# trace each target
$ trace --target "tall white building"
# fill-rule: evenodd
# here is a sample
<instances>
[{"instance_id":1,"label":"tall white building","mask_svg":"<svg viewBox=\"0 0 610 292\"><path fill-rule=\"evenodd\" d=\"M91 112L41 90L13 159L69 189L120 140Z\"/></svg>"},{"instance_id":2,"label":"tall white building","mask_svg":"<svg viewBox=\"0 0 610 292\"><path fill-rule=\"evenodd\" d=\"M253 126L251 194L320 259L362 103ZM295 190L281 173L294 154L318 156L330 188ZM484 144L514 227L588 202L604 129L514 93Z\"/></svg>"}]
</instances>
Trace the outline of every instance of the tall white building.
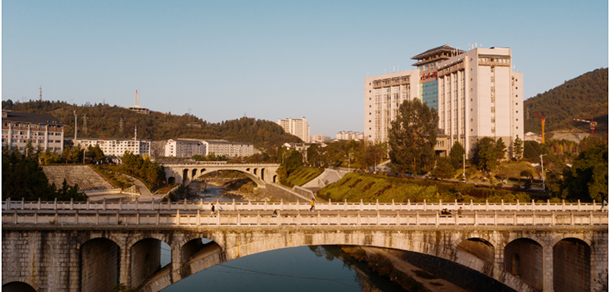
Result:
<instances>
[{"instance_id":1,"label":"tall white building","mask_svg":"<svg viewBox=\"0 0 610 292\"><path fill-rule=\"evenodd\" d=\"M310 128L305 117L301 119L294 119L290 118L282 120L283 119L278 119L277 124L281 126L286 132L296 136L300 138L303 142L307 143L311 142L310 133Z\"/></svg>"},{"instance_id":2,"label":"tall white building","mask_svg":"<svg viewBox=\"0 0 610 292\"><path fill-rule=\"evenodd\" d=\"M523 139L523 75L512 71L512 61L511 50L507 48L474 48L466 52L445 45L424 52L412 58L416 60L417 69L413 70L365 78L364 90L365 108L365 138L375 142L386 142L388 138L388 130L391 121L395 119L400 105L405 100L418 99L437 111L439 118L439 129L447 135L449 149L456 140L462 144L469 155L474 144L482 137L502 138L510 150L514 140L517 136Z\"/></svg>"}]
</instances>

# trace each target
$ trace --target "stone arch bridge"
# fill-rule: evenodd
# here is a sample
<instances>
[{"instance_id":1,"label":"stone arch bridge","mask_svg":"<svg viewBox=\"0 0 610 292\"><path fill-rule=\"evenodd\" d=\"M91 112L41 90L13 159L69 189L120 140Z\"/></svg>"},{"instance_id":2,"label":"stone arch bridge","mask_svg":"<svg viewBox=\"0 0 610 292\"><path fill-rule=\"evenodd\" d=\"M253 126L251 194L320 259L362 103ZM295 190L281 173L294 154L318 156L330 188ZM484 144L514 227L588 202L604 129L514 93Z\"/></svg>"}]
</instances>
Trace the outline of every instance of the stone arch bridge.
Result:
<instances>
[{"instance_id":1,"label":"stone arch bridge","mask_svg":"<svg viewBox=\"0 0 610 292\"><path fill-rule=\"evenodd\" d=\"M180 184L187 185L194 180L203 175L222 170L232 170L241 172L254 181L259 188L265 188L267 183L274 183L278 182L278 176L276 172L280 165L278 164L229 164L222 162L208 162L206 163L182 163L178 164L164 163L162 165L165 169L167 183L174 184Z\"/></svg>"},{"instance_id":2,"label":"stone arch bridge","mask_svg":"<svg viewBox=\"0 0 610 292\"><path fill-rule=\"evenodd\" d=\"M10 291L11 285L28 285L37 291L109 291L115 283L122 283L129 287L139 287L141 291L158 291L184 278L218 264L247 255L284 248L313 245L346 245L380 247L416 252L452 261L491 277L516 291L596 291L602 286L597 280L607 276L608 254L608 213L588 211L504 211L466 210L459 216L441 216L437 210L407 210L371 208L345 208L341 210L324 209L309 213L306 205L261 206L225 204L220 213L210 214L208 210L180 209L180 205L136 205L136 210L122 206L115 208L79 208L43 210L5 209L2 214L3 287ZM171 264L160 268L160 242L166 242L171 248ZM281 208L279 217L272 214L274 208ZM212 243L202 244L202 238L211 239Z\"/></svg>"}]
</instances>

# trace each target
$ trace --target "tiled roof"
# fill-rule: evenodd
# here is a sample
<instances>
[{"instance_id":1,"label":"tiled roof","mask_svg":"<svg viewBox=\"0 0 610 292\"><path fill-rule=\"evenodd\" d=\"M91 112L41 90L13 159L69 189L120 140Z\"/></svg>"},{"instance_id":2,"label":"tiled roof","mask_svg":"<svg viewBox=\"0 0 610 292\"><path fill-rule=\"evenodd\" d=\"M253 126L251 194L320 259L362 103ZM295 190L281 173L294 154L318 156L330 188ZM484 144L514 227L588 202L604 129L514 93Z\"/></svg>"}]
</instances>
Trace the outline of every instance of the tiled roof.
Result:
<instances>
[{"instance_id":1,"label":"tiled roof","mask_svg":"<svg viewBox=\"0 0 610 292\"><path fill-rule=\"evenodd\" d=\"M438 51L452 51L457 49L455 48L453 48L447 44L442 46L441 46L430 49L411 58L412 59L420 59L424 57L426 55L433 52ZM461 53L463 51L459 50L457 50Z\"/></svg>"},{"instance_id":2,"label":"tiled roof","mask_svg":"<svg viewBox=\"0 0 610 292\"><path fill-rule=\"evenodd\" d=\"M3 111L3 117L5 113L7 115L1 119L4 121L19 122L23 122L35 124L61 125L66 125L55 117L51 115L45 114L41 114L27 113L7 111Z\"/></svg>"}]
</instances>

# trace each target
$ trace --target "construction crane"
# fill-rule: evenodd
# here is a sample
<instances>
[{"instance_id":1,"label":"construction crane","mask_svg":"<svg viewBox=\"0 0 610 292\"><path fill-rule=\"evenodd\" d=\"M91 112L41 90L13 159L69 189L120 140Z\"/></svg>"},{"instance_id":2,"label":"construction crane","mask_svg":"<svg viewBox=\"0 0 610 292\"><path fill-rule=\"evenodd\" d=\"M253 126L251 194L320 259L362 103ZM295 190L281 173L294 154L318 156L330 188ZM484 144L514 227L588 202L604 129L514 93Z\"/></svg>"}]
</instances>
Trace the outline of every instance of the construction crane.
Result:
<instances>
[{"instance_id":1,"label":"construction crane","mask_svg":"<svg viewBox=\"0 0 610 292\"><path fill-rule=\"evenodd\" d=\"M539 115L534 112L534 116L535 115L540 118L541 118L542 132L542 144L546 143L545 142L545 136L544 132L545 122L545 118Z\"/></svg>"},{"instance_id":2,"label":"construction crane","mask_svg":"<svg viewBox=\"0 0 610 292\"><path fill-rule=\"evenodd\" d=\"M597 122L594 122L592 118L589 122L589 120L577 119L575 118L572 120L577 121L588 123L590 124L591 134L591 136L594 136L594 131L595 127L597 124Z\"/></svg>"}]
</instances>

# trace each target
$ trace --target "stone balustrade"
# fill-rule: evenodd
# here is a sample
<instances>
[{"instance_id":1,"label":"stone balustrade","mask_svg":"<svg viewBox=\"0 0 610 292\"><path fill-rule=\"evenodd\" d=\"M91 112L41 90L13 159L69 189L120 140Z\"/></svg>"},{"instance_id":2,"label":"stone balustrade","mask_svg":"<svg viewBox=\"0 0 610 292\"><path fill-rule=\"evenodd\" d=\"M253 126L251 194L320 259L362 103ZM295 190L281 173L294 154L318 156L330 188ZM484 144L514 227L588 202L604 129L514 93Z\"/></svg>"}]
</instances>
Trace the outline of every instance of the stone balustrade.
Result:
<instances>
[{"instance_id":1,"label":"stone balustrade","mask_svg":"<svg viewBox=\"0 0 610 292\"><path fill-rule=\"evenodd\" d=\"M212 213L208 211L197 210L184 211L178 210L98 210L20 210L16 209L2 212L2 224L60 224L99 225L175 225L179 226L202 225L232 225L236 226L249 225L352 225L360 226L365 225L424 225L428 226L451 225L510 225L514 226L529 225L608 225L608 217L607 213L589 211L547 211L543 212L527 211L466 211L459 215L444 215L436 211L323 211L278 211L277 215L270 211L259 210L255 211L223 211Z\"/></svg>"},{"instance_id":2,"label":"stone balustrade","mask_svg":"<svg viewBox=\"0 0 610 292\"><path fill-rule=\"evenodd\" d=\"M238 202L234 200L230 202L189 202L185 201L179 202L113 202L99 201L93 202L89 201L85 202L35 201L14 201L9 198L2 202L2 210L6 211L13 210L180 210L184 211L191 210L209 210L212 203L218 208L235 211L277 210L298 210L305 211L310 209L310 201L294 202L286 203L282 201L278 202ZM559 203L552 203L548 200L544 203L538 203L534 201L522 203L518 201L514 203L492 203L456 202L433 202L413 203L409 201L405 203L388 203L340 202L334 202L330 200L326 203L316 203L315 209L325 211L365 211L369 210L390 211L438 211L446 209L456 212L460 207L465 211L557 211L601 211L601 204L595 202L591 203L567 203L563 201Z\"/></svg>"}]
</instances>

